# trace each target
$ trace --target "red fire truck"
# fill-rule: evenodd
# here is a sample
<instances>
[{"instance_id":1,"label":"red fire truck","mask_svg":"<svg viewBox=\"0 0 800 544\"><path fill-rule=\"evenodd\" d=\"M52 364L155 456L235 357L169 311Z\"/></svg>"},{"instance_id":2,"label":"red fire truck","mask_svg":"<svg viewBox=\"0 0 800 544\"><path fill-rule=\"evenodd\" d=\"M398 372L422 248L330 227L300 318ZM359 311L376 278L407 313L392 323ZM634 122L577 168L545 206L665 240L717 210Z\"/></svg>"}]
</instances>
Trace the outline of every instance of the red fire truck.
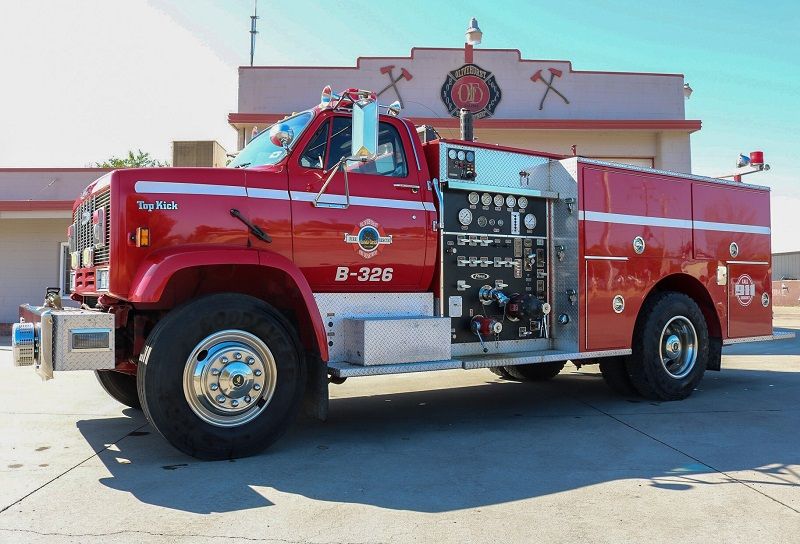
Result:
<instances>
[{"instance_id":1,"label":"red fire truck","mask_svg":"<svg viewBox=\"0 0 800 544\"><path fill-rule=\"evenodd\" d=\"M254 454L278 439L303 405L322 419L327 412L328 385L351 377L424 371L486 368L509 380L543 380L555 377L569 360L578 365L597 363L608 383L618 391L663 401L689 397L706 370L719 370L723 344L779 338L772 328L769 189L750 184L498 146L465 138L448 141L398 116L395 104L380 112L374 93L352 89L337 95L325 88L320 105L287 118L255 137L227 168L160 168L115 170L92 183L76 201L68 236L71 255L70 296L81 308L63 308L58 292L48 292L43 306L23 305L12 335L16 365L32 365L46 379L58 371L92 369L109 395L130 407L141 407L154 428L179 450L199 458L216 459Z\"/></svg>"}]
</instances>

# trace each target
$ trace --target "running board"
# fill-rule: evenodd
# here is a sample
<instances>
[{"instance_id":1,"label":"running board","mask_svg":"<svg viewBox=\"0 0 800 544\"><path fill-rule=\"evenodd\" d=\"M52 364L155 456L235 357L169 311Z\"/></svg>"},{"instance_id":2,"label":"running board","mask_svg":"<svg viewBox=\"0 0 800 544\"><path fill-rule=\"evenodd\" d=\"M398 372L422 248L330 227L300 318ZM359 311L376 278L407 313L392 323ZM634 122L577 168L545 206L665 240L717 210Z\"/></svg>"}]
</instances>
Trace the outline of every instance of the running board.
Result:
<instances>
[{"instance_id":1,"label":"running board","mask_svg":"<svg viewBox=\"0 0 800 544\"><path fill-rule=\"evenodd\" d=\"M795 338L795 333L790 331L773 331L772 335L724 339L723 341L723 345L728 345L744 343L758 342L762 341L783 340Z\"/></svg>"},{"instance_id":2,"label":"running board","mask_svg":"<svg viewBox=\"0 0 800 544\"><path fill-rule=\"evenodd\" d=\"M542 363L603 357L630 355L631 349L612 350L578 353L556 350L546 350L531 352L471 356L461 357L457 359L367 366L353 364L346 362L328 362L328 371L333 377L341 378L376 375L386 375L441 370L490 368L492 367Z\"/></svg>"}]
</instances>

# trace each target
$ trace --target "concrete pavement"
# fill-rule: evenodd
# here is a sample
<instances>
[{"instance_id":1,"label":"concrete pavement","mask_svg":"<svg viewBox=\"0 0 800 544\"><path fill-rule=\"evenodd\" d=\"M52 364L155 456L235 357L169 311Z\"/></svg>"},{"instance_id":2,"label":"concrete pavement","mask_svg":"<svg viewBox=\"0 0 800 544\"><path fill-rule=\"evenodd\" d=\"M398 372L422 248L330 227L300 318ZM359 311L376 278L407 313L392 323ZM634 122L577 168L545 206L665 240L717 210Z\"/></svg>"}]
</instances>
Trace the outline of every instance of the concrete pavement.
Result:
<instances>
[{"instance_id":1,"label":"concrete pavement","mask_svg":"<svg viewBox=\"0 0 800 544\"><path fill-rule=\"evenodd\" d=\"M0 543L217 542L621 542L800 542L800 340L726 347L722 373L709 372L691 399L673 404L615 397L605 386L595 367L568 368L546 385L503 382L487 371L458 371L353 379L332 388L331 419L325 423L301 421L271 450L255 458L206 464L176 452L151 429L139 412L122 407L104 394L90 372L63 373L43 384L31 370L11 368L10 352L0 349ZM800 313L777 311L776 324L800 330Z\"/></svg>"}]
</instances>

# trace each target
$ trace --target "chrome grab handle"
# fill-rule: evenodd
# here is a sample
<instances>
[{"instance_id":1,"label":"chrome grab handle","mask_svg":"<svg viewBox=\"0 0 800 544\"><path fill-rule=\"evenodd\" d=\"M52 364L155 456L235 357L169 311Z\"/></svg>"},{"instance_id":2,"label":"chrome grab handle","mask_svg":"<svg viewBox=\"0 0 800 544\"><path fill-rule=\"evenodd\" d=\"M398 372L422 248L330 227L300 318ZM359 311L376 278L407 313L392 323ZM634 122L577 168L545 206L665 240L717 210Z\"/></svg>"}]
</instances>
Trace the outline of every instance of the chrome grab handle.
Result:
<instances>
[{"instance_id":1,"label":"chrome grab handle","mask_svg":"<svg viewBox=\"0 0 800 544\"><path fill-rule=\"evenodd\" d=\"M420 186L418 185L409 184L401 183L395 183L392 185L396 188L409 189L415 194L419 192Z\"/></svg>"}]
</instances>

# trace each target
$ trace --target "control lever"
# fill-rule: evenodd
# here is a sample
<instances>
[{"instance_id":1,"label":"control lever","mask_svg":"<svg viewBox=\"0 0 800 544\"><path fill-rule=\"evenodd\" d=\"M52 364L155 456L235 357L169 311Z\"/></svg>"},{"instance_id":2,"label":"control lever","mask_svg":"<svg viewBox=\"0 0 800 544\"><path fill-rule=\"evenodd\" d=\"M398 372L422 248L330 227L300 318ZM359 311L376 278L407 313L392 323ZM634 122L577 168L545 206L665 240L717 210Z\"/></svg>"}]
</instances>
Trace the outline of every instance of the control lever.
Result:
<instances>
[{"instance_id":1,"label":"control lever","mask_svg":"<svg viewBox=\"0 0 800 544\"><path fill-rule=\"evenodd\" d=\"M565 257L565 247L562 245L557 245L555 246L557 258L559 261L563 261Z\"/></svg>"},{"instance_id":2,"label":"control lever","mask_svg":"<svg viewBox=\"0 0 800 544\"><path fill-rule=\"evenodd\" d=\"M577 301L577 294L576 290L572 289L568 289L567 291L566 289L566 294L568 297L569 302L574 306Z\"/></svg>"},{"instance_id":3,"label":"control lever","mask_svg":"<svg viewBox=\"0 0 800 544\"><path fill-rule=\"evenodd\" d=\"M492 318L478 315L473 317L470 323L470 329L478 338L484 353L488 353L488 349L485 345L483 338L483 336L493 334L497 337L502 331L502 323Z\"/></svg>"},{"instance_id":4,"label":"control lever","mask_svg":"<svg viewBox=\"0 0 800 544\"><path fill-rule=\"evenodd\" d=\"M479 289L479 299L483 305L488 305L496 300L500 306L504 306L509 302L510 298L499 288L494 288L489 285L485 285Z\"/></svg>"}]
</instances>

